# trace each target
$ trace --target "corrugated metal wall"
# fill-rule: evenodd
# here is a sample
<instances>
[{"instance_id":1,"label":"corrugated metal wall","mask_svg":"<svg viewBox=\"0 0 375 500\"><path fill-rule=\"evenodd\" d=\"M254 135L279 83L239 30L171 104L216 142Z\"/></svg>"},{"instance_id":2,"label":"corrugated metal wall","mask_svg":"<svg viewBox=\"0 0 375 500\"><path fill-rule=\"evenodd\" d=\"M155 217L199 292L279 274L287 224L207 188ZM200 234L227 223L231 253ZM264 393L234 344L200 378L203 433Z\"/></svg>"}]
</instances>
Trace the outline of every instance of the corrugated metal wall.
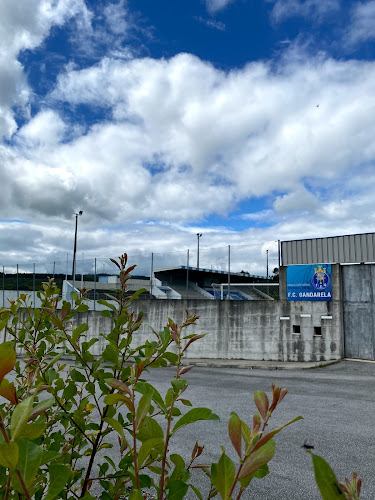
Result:
<instances>
[{"instance_id":1,"label":"corrugated metal wall","mask_svg":"<svg viewBox=\"0 0 375 500\"><path fill-rule=\"evenodd\" d=\"M317 263L356 263L375 262L375 233L360 234L332 237L301 240L285 241L281 242L281 257L282 265L314 264Z\"/></svg>"}]
</instances>

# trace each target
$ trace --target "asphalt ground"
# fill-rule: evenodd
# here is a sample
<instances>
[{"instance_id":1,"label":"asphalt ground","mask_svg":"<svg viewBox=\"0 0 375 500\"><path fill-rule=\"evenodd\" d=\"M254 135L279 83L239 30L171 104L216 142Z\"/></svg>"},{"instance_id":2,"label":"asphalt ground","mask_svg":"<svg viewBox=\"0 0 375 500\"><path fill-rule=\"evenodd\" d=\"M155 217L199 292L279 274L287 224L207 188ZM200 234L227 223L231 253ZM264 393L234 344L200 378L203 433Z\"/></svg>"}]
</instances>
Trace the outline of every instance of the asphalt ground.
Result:
<instances>
[{"instance_id":1,"label":"asphalt ground","mask_svg":"<svg viewBox=\"0 0 375 500\"><path fill-rule=\"evenodd\" d=\"M194 424L174 436L171 449L187 457L196 439L206 447L201 462L219 460L221 444L225 446L228 454L234 459L235 454L227 434L227 424L231 411L236 411L241 418L250 424L255 408L253 401L253 392L258 389L269 393L272 381L288 389L288 394L278 408L270 423L270 429L301 415L304 419L288 427L276 436L276 453L269 465L270 473L265 479L254 479L249 489L241 498L268 500L313 500L321 498L314 479L311 458L303 447L305 442L314 447L314 452L324 457L330 464L339 480L351 475L356 469L363 482L361 499L366 500L375 499L375 418L374 414L375 390L375 364L350 361L342 361L325 367L311 370L281 371L252 370L229 368L195 368L188 373L189 388L186 395L196 406L208 406L221 418L220 422L210 421ZM151 371L153 384L163 393L168 387L167 376L173 374L171 369ZM205 482L198 476L200 488L207 492Z\"/></svg>"},{"instance_id":2,"label":"asphalt ground","mask_svg":"<svg viewBox=\"0 0 375 500\"><path fill-rule=\"evenodd\" d=\"M196 440L206 448L200 458L201 464L219 460L221 452L220 446L225 446L228 455L235 459L236 455L229 439L227 429L230 412L234 411L251 426L252 416L256 410L253 400L253 391L261 389L269 394L272 382L288 389L288 394L277 409L270 422L270 430L300 415L304 418L290 426L276 436L276 453L269 465L270 473L266 478L253 480L249 489L242 495L242 499L273 500L317 500L321 498L314 479L311 458L303 447L304 443L314 446L314 452L324 457L330 464L340 481L356 470L363 481L361 500L375 500L375 363L364 363L353 361L342 361L325 367L308 370L263 370L259 369L194 367L186 376L189 386L184 396L196 406L209 407L220 417L220 421L203 421L181 429L171 438L170 453L180 453L187 461ZM150 371L147 377L163 396L170 386L170 380L174 372L173 367ZM203 473L198 471L194 476L194 484L203 492L203 498L207 498L209 486ZM114 447L106 452L114 461L119 460L115 433L112 433ZM100 498L99 487L94 485L90 493ZM187 498L197 498L191 491ZM182 411L188 411L188 407L182 407Z\"/></svg>"}]
</instances>

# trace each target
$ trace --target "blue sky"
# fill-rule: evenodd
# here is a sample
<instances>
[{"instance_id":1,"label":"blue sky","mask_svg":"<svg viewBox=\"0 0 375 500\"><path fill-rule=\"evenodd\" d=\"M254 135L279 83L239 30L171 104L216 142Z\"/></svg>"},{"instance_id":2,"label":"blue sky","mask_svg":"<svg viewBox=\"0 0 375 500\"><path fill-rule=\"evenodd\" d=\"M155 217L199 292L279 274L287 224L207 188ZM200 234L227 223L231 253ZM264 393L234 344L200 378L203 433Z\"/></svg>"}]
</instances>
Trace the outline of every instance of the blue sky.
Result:
<instances>
[{"instance_id":1,"label":"blue sky","mask_svg":"<svg viewBox=\"0 0 375 500\"><path fill-rule=\"evenodd\" d=\"M117 255L125 249L133 253L175 252L196 247L196 232L203 232L202 247L214 248L229 245L263 245L278 240L374 231L375 219L374 197L375 125L375 1L313 0L101 0L0 0L0 167L2 176L0 265L62 260L73 251L74 213L82 209L78 248L87 258Z\"/></svg>"}]
</instances>

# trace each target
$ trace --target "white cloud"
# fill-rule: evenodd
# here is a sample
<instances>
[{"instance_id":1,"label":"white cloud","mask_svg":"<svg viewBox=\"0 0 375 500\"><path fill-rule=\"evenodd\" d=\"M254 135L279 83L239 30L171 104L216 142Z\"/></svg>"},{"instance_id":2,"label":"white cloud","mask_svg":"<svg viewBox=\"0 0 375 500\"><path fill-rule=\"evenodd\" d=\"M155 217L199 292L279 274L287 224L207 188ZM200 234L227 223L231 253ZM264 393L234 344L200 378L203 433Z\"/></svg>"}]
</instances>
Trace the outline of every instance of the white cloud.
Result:
<instances>
[{"instance_id":1,"label":"white cloud","mask_svg":"<svg viewBox=\"0 0 375 500\"><path fill-rule=\"evenodd\" d=\"M236 0L206 0L206 3L208 11L212 12L216 12L225 8L231 3Z\"/></svg>"},{"instance_id":2,"label":"white cloud","mask_svg":"<svg viewBox=\"0 0 375 500\"><path fill-rule=\"evenodd\" d=\"M277 213L284 213L296 211L300 211L305 212L312 211L319 207L319 202L315 196L303 186L297 186L295 190L283 196L277 196L274 202L274 207Z\"/></svg>"},{"instance_id":3,"label":"white cloud","mask_svg":"<svg viewBox=\"0 0 375 500\"><path fill-rule=\"evenodd\" d=\"M340 0L265 0L275 4L272 10L271 18L276 22L281 22L289 18L296 17L305 17L315 21L319 21L327 15L339 10L340 8Z\"/></svg>"},{"instance_id":4,"label":"white cloud","mask_svg":"<svg viewBox=\"0 0 375 500\"><path fill-rule=\"evenodd\" d=\"M137 59L126 61L105 59L99 64L81 71L69 70L59 78L53 98L71 103L106 108L107 120L94 126L84 134L67 141L63 133L71 126L62 122L62 118L45 110L17 133L19 149L3 162L7 171L16 173L11 184L18 209L29 219L33 213L67 217L81 207L91 222L116 224L141 220L192 221L214 213L227 214L241 199L271 195L275 192L285 192L285 197L276 199L275 208L280 215L303 208L298 206L300 199L313 211L315 201L312 195L299 187L305 179L318 186L314 190L319 198L319 187L338 181L365 163L374 164L375 154L372 132L375 126L375 117L367 111L375 104L373 89L375 64L351 61L343 62L323 58L307 61L285 59L276 70L264 63L251 64L239 70L225 73L191 55L181 54L169 60Z\"/></svg>"},{"instance_id":5,"label":"white cloud","mask_svg":"<svg viewBox=\"0 0 375 500\"><path fill-rule=\"evenodd\" d=\"M18 26L19 38L13 40L11 30L5 32L14 53L9 60L0 63L0 133L14 137L14 143L0 146L0 172L3 190L0 205L4 218L34 221L29 224L0 224L0 235L12 230L13 259L20 259L26 252L34 259L47 260L49 256L71 251L74 229L72 214L81 208L85 214L80 220L80 246L88 256L118 255L126 247L130 252L172 251L195 246L195 232L204 231L204 246L222 247L246 243L364 231L373 227L375 216L373 205L375 148L373 137L375 117L370 111L375 105L375 63L360 61L339 61L323 56L309 58L294 49L278 62L257 62L229 72L222 71L192 55L180 54L168 60L103 58L100 63L82 70L69 66L59 78L55 89L45 101L43 109L24 124L17 133L12 105L27 106L29 93L23 69L16 58L20 47L35 47L47 35L53 23L61 23L76 12L78 1L53 3L40 1L38 5L51 6L27 27ZM240 202L250 198L268 197L270 207L275 196L273 208L242 216L251 223L273 223L271 228L255 227L241 232L184 227L213 213L226 215ZM105 112L105 119L85 130L80 129L66 116L57 112L61 103L71 107L72 115L78 105ZM121 2L104 14L113 21L126 10L126 4ZM366 183L359 175L367 165ZM0 260L10 255L0 249ZM86 11L79 19L88 19ZM311 193L302 186L311 186Z\"/></svg>"},{"instance_id":6,"label":"white cloud","mask_svg":"<svg viewBox=\"0 0 375 500\"><path fill-rule=\"evenodd\" d=\"M363 3L361 2L356 3L352 10L351 20L347 35L345 39L345 44L354 45L368 40L375 39L375 0L371 0Z\"/></svg>"},{"instance_id":7,"label":"white cloud","mask_svg":"<svg viewBox=\"0 0 375 500\"><path fill-rule=\"evenodd\" d=\"M219 31L225 31L226 29L226 27L224 23L220 21L218 21L211 19L207 19L200 17L195 17L196 20L201 23L211 28L213 28Z\"/></svg>"},{"instance_id":8,"label":"white cloud","mask_svg":"<svg viewBox=\"0 0 375 500\"><path fill-rule=\"evenodd\" d=\"M14 116L14 106L18 106L27 113L26 107L28 103L30 91L22 66L17 58L21 50L32 50L39 46L48 35L53 25L61 25L68 19L80 13L87 14L84 0L19 0L15 2L0 2L0 9L0 130L0 137L10 138L16 130L17 126Z\"/></svg>"}]
</instances>

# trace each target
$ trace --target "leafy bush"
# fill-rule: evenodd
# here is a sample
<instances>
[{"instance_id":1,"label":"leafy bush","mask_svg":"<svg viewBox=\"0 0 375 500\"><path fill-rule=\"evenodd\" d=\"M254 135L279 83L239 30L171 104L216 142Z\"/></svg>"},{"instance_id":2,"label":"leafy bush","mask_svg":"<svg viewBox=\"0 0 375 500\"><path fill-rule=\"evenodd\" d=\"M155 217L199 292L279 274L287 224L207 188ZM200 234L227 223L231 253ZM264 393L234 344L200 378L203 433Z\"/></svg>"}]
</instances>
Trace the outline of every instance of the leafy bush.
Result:
<instances>
[{"instance_id":1,"label":"leafy bush","mask_svg":"<svg viewBox=\"0 0 375 500\"><path fill-rule=\"evenodd\" d=\"M204 335L186 333L186 329L195 325L198 317L187 312L184 324L178 325L169 318L165 328L139 347L133 340L142 322L142 313L136 316L129 307L142 290L127 298L127 281L134 266L127 268L126 253L113 263L118 266L121 286L114 298L99 301L108 308L101 313L113 323L109 334L100 334L100 338L86 338L87 324L74 322L75 315L89 310L84 298L72 292L72 303L64 302L59 310L58 288L51 279L38 294L42 302L41 309L33 309L26 294L0 311L0 331L6 331L14 340L0 344L0 395L8 402L0 404L0 499L32 498L45 500L75 498L94 499L90 492L94 483L99 483L102 500L126 498L141 500L151 494L160 500L180 500L191 489L200 500L204 497L194 484L193 470L201 470L210 480L209 498L220 495L223 500L235 496L239 499L254 477L261 478L268 474L268 464L275 452L274 436L286 426L303 417L298 417L273 431L268 431L269 419L286 394L286 389L272 385L271 402L263 391L255 391L254 400L258 410L249 426L232 411L228 426L229 438L238 456L237 466L223 449L217 463L205 464L198 463L204 447L193 442L190 459L169 452L170 443L176 434L184 431L188 425L201 420L219 420L209 408L194 408L186 396L188 385L185 375L192 367L182 365L182 359L190 345ZM165 395L161 395L144 377L146 371L168 365L175 366L175 374ZM117 436L117 445L121 459L115 463L109 452L113 435ZM99 340L104 343L102 355L96 360L89 350ZM72 364L61 362L62 355L73 358ZM16 372L14 382L4 377L12 371ZM16 361L16 347L22 355L20 361Z\"/></svg>"}]
</instances>

